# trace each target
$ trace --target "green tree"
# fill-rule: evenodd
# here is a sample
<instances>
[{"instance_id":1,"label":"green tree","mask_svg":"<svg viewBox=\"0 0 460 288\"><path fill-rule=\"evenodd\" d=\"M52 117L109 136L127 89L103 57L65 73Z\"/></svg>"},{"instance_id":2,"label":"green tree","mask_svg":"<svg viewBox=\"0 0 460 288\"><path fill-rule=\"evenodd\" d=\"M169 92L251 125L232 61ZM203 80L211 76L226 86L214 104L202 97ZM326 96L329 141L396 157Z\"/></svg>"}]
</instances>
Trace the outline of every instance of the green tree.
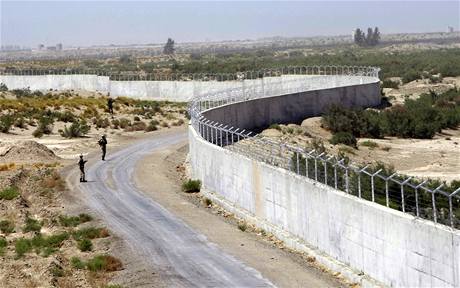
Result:
<instances>
[{"instance_id":1,"label":"green tree","mask_svg":"<svg viewBox=\"0 0 460 288\"><path fill-rule=\"evenodd\" d=\"M377 45L380 41L380 32L377 26L376 28L375 26L372 38L372 45Z\"/></svg>"},{"instance_id":2,"label":"green tree","mask_svg":"<svg viewBox=\"0 0 460 288\"><path fill-rule=\"evenodd\" d=\"M174 54L175 50L174 46L175 44L174 40L170 38L168 38L167 42L164 47L163 53L167 55L171 55Z\"/></svg>"},{"instance_id":3,"label":"green tree","mask_svg":"<svg viewBox=\"0 0 460 288\"><path fill-rule=\"evenodd\" d=\"M359 28L358 27L355 31L354 36L354 41L356 45L362 46L364 44L365 40L365 36L363 31Z\"/></svg>"}]
</instances>

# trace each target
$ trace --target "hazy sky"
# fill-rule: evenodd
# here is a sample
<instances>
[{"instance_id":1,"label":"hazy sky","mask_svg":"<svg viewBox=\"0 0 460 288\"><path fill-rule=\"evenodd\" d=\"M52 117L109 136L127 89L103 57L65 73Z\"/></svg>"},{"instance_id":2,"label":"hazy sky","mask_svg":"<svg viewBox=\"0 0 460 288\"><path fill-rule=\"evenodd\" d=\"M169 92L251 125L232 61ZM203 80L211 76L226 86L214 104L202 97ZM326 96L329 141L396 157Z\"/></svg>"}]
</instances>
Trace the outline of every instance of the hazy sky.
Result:
<instances>
[{"instance_id":1,"label":"hazy sky","mask_svg":"<svg viewBox=\"0 0 460 288\"><path fill-rule=\"evenodd\" d=\"M261 2L207 2L101 1L8 1L0 0L1 30L0 41L2 45L11 44L34 47L40 43L47 45L62 43L66 46L73 45L85 46L107 44L162 43L170 36L178 42L195 41L207 41L243 39L277 36L306 36L350 34L355 27L378 26L383 33L446 31L449 25L459 30L460 1L349 1Z\"/></svg>"}]
</instances>

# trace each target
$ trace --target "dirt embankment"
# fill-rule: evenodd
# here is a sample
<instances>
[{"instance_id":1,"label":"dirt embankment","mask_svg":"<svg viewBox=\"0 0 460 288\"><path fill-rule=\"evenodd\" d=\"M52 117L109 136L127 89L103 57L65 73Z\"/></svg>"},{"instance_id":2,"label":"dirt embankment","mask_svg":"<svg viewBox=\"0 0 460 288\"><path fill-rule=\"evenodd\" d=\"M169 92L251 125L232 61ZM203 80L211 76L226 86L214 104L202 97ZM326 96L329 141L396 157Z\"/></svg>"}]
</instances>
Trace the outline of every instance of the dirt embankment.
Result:
<instances>
[{"instance_id":1,"label":"dirt embankment","mask_svg":"<svg viewBox=\"0 0 460 288\"><path fill-rule=\"evenodd\" d=\"M327 152L333 155L343 154L350 158L353 162L365 165L370 164L374 164L378 161L390 166L394 167L396 171L408 175L423 178L439 179L448 182L460 179L460 129L445 129L442 133L438 133L433 139L402 139L394 137L386 137L383 139L374 139L362 138L358 139L358 144L356 149L345 145L333 145L328 142L332 136L331 132L323 128L321 124L321 117L312 117L304 120L301 125L292 124L286 125L279 125L279 129L266 129L261 133L263 136L309 149L313 149L315 145L322 145Z\"/></svg>"},{"instance_id":2,"label":"dirt embankment","mask_svg":"<svg viewBox=\"0 0 460 288\"><path fill-rule=\"evenodd\" d=\"M4 143L0 142L0 162L19 163L28 163L47 162L51 162L61 160L53 151L49 149L44 145L31 140L27 141L20 141L14 144L10 143Z\"/></svg>"}]
</instances>

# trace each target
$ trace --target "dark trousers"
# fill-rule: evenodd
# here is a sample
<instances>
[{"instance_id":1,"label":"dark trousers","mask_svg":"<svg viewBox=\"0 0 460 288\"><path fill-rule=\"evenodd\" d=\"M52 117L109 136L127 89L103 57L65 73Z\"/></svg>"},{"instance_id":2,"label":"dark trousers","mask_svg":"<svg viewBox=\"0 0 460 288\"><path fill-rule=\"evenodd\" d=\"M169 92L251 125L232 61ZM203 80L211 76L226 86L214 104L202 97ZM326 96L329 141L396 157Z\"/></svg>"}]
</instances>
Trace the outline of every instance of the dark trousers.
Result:
<instances>
[{"instance_id":1,"label":"dark trousers","mask_svg":"<svg viewBox=\"0 0 460 288\"><path fill-rule=\"evenodd\" d=\"M80 168L80 182L82 182L86 181L85 177L85 173L84 168Z\"/></svg>"},{"instance_id":2,"label":"dark trousers","mask_svg":"<svg viewBox=\"0 0 460 288\"><path fill-rule=\"evenodd\" d=\"M104 148L106 147L102 148L102 160L105 160L106 152L106 148Z\"/></svg>"}]
</instances>

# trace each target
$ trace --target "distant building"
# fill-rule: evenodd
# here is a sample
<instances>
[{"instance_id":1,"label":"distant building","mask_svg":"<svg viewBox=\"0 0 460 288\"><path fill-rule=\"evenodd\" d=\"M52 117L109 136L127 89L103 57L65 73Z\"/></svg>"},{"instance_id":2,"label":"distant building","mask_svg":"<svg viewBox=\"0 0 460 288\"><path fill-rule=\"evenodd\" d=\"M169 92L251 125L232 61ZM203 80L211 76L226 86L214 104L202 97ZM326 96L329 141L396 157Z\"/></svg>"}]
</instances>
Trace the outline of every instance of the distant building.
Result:
<instances>
[{"instance_id":1,"label":"distant building","mask_svg":"<svg viewBox=\"0 0 460 288\"><path fill-rule=\"evenodd\" d=\"M447 30L449 30L446 32L450 33L454 33L454 27L450 26L449 25Z\"/></svg>"},{"instance_id":2,"label":"distant building","mask_svg":"<svg viewBox=\"0 0 460 288\"><path fill-rule=\"evenodd\" d=\"M56 46L50 46L46 47L46 50L51 51L56 51Z\"/></svg>"},{"instance_id":3,"label":"distant building","mask_svg":"<svg viewBox=\"0 0 460 288\"><path fill-rule=\"evenodd\" d=\"M38 50L44 50L45 46L43 44L39 44L38 46Z\"/></svg>"},{"instance_id":4,"label":"distant building","mask_svg":"<svg viewBox=\"0 0 460 288\"><path fill-rule=\"evenodd\" d=\"M62 43L60 43L56 45L56 50L58 51L62 51L63 49L63 47Z\"/></svg>"}]
</instances>

